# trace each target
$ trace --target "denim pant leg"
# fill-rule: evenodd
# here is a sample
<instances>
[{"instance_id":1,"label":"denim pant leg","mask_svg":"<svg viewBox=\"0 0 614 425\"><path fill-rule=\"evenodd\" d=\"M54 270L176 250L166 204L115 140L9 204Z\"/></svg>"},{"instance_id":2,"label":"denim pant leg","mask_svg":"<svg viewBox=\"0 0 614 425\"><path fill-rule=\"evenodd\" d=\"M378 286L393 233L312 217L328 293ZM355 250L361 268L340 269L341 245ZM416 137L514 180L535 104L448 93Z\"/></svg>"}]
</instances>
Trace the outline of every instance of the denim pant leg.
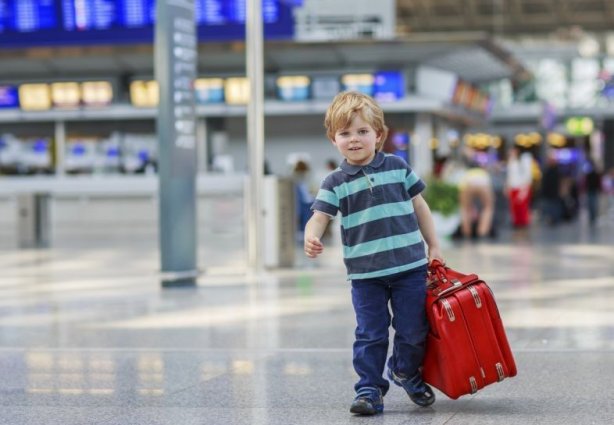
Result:
<instances>
[{"instance_id":1,"label":"denim pant leg","mask_svg":"<svg viewBox=\"0 0 614 425\"><path fill-rule=\"evenodd\" d=\"M366 387L379 388L384 396L389 388L389 382L383 376L389 343L388 338L390 322L390 314L388 309L389 291L384 283L376 279L352 280L352 300L355 312L357 324L353 349L353 363L355 371L359 376L359 380L355 385L355 390Z\"/></svg>"},{"instance_id":2,"label":"denim pant leg","mask_svg":"<svg viewBox=\"0 0 614 425\"><path fill-rule=\"evenodd\" d=\"M391 287L392 326L395 330L393 352L388 365L397 375L409 378L415 377L419 373L424 357L426 339L428 332L428 325L425 308L426 290L426 267L422 267L400 279L390 283Z\"/></svg>"}]
</instances>

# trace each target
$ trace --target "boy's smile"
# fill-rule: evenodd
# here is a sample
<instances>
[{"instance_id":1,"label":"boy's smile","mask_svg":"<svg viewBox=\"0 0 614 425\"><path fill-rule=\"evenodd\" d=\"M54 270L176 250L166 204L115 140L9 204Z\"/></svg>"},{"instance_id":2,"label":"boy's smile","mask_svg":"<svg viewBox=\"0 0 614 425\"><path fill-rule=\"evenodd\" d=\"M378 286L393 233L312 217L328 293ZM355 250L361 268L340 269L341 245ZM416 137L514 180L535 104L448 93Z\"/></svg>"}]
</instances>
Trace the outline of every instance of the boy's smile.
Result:
<instances>
[{"instance_id":1,"label":"boy's smile","mask_svg":"<svg viewBox=\"0 0 614 425\"><path fill-rule=\"evenodd\" d=\"M375 131L359 114L355 114L350 125L346 128L336 131L332 142L351 165L367 165L373 160L380 137Z\"/></svg>"}]
</instances>

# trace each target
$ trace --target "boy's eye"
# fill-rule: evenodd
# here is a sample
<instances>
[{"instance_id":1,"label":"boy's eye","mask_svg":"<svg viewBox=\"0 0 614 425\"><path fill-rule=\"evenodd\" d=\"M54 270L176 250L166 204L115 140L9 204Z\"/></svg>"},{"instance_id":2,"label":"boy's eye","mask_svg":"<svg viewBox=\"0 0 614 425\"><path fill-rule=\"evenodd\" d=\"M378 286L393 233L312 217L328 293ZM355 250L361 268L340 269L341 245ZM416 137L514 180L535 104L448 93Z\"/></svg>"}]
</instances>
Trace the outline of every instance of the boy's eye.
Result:
<instances>
[{"instance_id":1,"label":"boy's eye","mask_svg":"<svg viewBox=\"0 0 614 425\"><path fill-rule=\"evenodd\" d=\"M359 133L362 134L367 134L368 132L368 130L364 129L362 130L360 130Z\"/></svg>"}]
</instances>

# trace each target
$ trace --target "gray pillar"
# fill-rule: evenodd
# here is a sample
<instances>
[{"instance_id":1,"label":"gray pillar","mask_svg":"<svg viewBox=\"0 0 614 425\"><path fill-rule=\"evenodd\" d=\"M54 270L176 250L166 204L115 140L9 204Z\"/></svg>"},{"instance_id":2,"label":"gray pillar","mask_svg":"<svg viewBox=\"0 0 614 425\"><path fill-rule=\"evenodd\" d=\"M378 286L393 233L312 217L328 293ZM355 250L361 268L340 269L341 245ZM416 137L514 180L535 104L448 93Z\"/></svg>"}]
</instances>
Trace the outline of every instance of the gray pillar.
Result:
<instances>
[{"instance_id":1,"label":"gray pillar","mask_svg":"<svg viewBox=\"0 0 614 425\"><path fill-rule=\"evenodd\" d=\"M50 233L51 229L51 197L49 193L24 193L17 196L18 236L18 244L19 248L49 248L51 239Z\"/></svg>"},{"instance_id":2,"label":"gray pillar","mask_svg":"<svg viewBox=\"0 0 614 425\"><path fill-rule=\"evenodd\" d=\"M247 231L248 263L250 271L260 273L263 268L263 236L262 232L263 224L262 207L264 172L264 111L263 44L262 0L248 0L247 5L246 36L247 74L250 84L250 100L247 112L247 134L249 173L249 189L246 194L247 202Z\"/></svg>"},{"instance_id":3,"label":"gray pillar","mask_svg":"<svg viewBox=\"0 0 614 425\"><path fill-rule=\"evenodd\" d=\"M65 174L65 156L66 134L66 129L64 121L57 121L55 124L54 138L55 162L55 174L60 176Z\"/></svg>"},{"instance_id":4,"label":"gray pillar","mask_svg":"<svg viewBox=\"0 0 614 425\"><path fill-rule=\"evenodd\" d=\"M192 286L196 284L197 272L196 175L197 168L196 123L193 84L196 74L197 45L194 15L195 11L194 0L158 0L156 7L155 52L155 75L159 85L160 95L157 122L159 168L159 231L161 260L162 286Z\"/></svg>"}]
</instances>

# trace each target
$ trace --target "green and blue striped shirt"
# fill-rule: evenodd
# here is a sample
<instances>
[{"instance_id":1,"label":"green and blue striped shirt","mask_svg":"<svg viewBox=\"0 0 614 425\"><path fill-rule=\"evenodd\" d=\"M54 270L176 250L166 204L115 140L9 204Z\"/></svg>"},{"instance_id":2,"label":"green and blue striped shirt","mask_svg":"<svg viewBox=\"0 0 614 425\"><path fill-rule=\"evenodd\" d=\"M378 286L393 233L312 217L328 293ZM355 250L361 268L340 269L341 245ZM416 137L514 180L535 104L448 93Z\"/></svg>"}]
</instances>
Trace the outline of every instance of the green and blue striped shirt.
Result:
<instances>
[{"instance_id":1,"label":"green and blue striped shirt","mask_svg":"<svg viewBox=\"0 0 614 425\"><path fill-rule=\"evenodd\" d=\"M323 180L312 209L334 217L339 211L341 215L341 232L344 258L349 280L373 278L400 273L427 264L425 246L421 235L411 199L424 190L425 184L415 173L404 160L394 155L389 155L378 152L371 164L364 166L353 166L344 161L339 168L331 173Z\"/></svg>"}]
</instances>

